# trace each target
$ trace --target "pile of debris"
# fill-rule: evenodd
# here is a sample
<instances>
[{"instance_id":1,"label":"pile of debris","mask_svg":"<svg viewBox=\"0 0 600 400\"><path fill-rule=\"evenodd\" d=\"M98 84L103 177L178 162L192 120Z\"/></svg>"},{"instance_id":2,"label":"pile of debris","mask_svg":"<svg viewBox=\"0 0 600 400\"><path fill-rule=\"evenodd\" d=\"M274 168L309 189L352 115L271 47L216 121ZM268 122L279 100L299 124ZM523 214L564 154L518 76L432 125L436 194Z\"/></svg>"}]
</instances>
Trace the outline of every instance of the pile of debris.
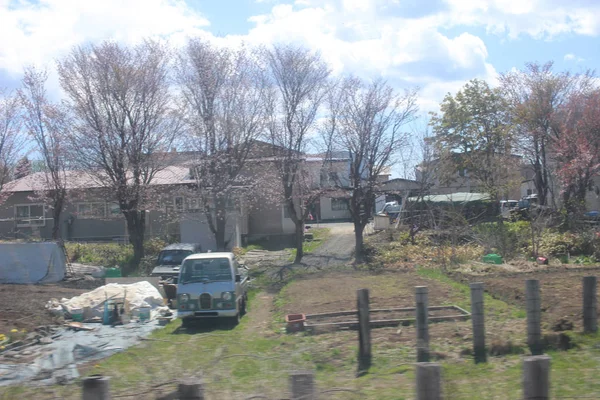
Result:
<instances>
[{"instance_id":1,"label":"pile of debris","mask_svg":"<svg viewBox=\"0 0 600 400\"><path fill-rule=\"evenodd\" d=\"M142 281L131 284L121 284L111 283L70 299L51 299L46 306L48 311L58 316L64 316L66 322L62 327L42 326L18 340L7 344L0 348L0 386L28 382L36 382L40 384L60 384L69 382L79 377L77 365L83 363L104 358L121 351L137 343L154 330L166 325L175 315L164 304L164 300L158 289L148 282Z\"/></svg>"}]
</instances>

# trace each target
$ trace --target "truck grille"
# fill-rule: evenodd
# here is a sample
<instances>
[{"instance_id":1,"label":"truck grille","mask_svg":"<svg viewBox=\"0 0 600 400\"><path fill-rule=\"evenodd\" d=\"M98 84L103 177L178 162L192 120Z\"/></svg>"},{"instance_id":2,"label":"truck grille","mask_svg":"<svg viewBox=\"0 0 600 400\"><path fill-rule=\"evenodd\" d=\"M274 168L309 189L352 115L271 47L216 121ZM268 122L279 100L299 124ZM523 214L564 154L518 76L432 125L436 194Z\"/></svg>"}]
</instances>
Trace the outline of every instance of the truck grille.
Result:
<instances>
[{"instance_id":1,"label":"truck grille","mask_svg":"<svg viewBox=\"0 0 600 400\"><path fill-rule=\"evenodd\" d=\"M200 295L199 300L200 305L200 309L211 309L212 302L211 299L211 295L207 293L204 293Z\"/></svg>"}]
</instances>

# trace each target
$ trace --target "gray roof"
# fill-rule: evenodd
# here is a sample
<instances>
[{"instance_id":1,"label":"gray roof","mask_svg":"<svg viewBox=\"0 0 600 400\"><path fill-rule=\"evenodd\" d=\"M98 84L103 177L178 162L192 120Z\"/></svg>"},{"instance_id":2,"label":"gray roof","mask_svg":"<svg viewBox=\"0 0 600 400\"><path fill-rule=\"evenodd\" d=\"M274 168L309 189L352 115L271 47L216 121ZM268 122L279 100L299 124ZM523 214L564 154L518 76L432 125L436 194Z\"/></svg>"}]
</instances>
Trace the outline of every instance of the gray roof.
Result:
<instances>
[{"instance_id":1,"label":"gray roof","mask_svg":"<svg viewBox=\"0 0 600 400\"><path fill-rule=\"evenodd\" d=\"M457 192L457 193L434 195L428 195L421 198L417 197L410 197L407 201L416 201L421 200L426 202L441 203L466 203L478 201L485 201L490 200L489 194L483 193Z\"/></svg>"}]
</instances>

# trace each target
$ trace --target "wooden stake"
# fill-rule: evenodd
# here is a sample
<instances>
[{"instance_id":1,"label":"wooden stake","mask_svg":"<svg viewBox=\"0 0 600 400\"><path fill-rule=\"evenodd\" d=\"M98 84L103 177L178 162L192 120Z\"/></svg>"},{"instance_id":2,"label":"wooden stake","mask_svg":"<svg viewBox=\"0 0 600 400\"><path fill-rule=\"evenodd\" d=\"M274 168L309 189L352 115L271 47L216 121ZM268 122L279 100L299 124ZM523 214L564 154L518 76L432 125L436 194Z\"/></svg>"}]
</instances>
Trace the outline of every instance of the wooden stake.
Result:
<instances>
[{"instance_id":1,"label":"wooden stake","mask_svg":"<svg viewBox=\"0 0 600 400\"><path fill-rule=\"evenodd\" d=\"M484 299L483 295L484 291L483 283L470 283L471 295L471 312L473 335L473 347L475 363L486 362L487 358L485 342L484 306Z\"/></svg>"},{"instance_id":2,"label":"wooden stake","mask_svg":"<svg viewBox=\"0 0 600 400\"><path fill-rule=\"evenodd\" d=\"M439 363L417 363L416 366L416 393L417 391L416 400L442 400L441 389L441 368Z\"/></svg>"},{"instance_id":3,"label":"wooden stake","mask_svg":"<svg viewBox=\"0 0 600 400\"><path fill-rule=\"evenodd\" d=\"M359 289L357 292L357 304L358 312L359 334L358 338L359 342L358 367L358 373L360 374L366 372L370 368L371 362L371 343L369 305L369 293L368 289Z\"/></svg>"},{"instance_id":4,"label":"wooden stake","mask_svg":"<svg viewBox=\"0 0 600 400\"><path fill-rule=\"evenodd\" d=\"M292 400L298 399L299 400L316 400L317 396L315 384L314 379L314 373L310 371L295 371L290 374L289 379L290 389L292 396Z\"/></svg>"},{"instance_id":5,"label":"wooden stake","mask_svg":"<svg viewBox=\"0 0 600 400\"><path fill-rule=\"evenodd\" d=\"M416 321L417 343L417 362L429 362L429 345L428 322L428 289L424 286L415 287L416 299Z\"/></svg>"},{"instance_id":6,"label":"wooden stake","mask_svg":"<svg viewBox=\"0 0 600 400\"><path fill-rule=\"evenodd\" d=\"M592 333L597 332L597 278L594 276L583 277L583 317L584 333Z\"/></svg>"},{"instance_id":7,"label":"wooden stake","mask_svg":"<svg viewBox=\"0 0 600 400\"><path fill-rule=\"evenodd\" d=\"M108 377L97 375L93 375L89 377L83 378L82 383L83 383L82 400L111 400L110 391L110 377Z\"/></svg>"},{"instance_id":8,"label":"wooden stake","mask_svg":"<svg viewBox=\"0 0 600 400\"><path fill-rule=\"evenodd\" d=\"M202 380L193 379L180 382L178 386L178 395L180 400L204 400L204 386Z\"/></svg>"},{"instance_id":9,"label":"wooden stake","mask_svg":"<svg viewBox=\"0 0 600 400\"><path fill-rule=\"evenodd\" d=\"M539 281L531 279L532 280L526 280L526 299L527 321L528 343L532 355L539 355L543 354L543 346L541 338L541 303Z\"/></svg>"},{"instance_id":10,"label":"wooden stake","mask_svg":"<svg viewBox=\"0 0 600 400\"><path fill-rule=\"evenodd\" d=\"M549 400L550 384L549 376L550 370L550 357L543 355L524 357L523 368L523 398L526 400Z\"/></svg>"}]
</instances>

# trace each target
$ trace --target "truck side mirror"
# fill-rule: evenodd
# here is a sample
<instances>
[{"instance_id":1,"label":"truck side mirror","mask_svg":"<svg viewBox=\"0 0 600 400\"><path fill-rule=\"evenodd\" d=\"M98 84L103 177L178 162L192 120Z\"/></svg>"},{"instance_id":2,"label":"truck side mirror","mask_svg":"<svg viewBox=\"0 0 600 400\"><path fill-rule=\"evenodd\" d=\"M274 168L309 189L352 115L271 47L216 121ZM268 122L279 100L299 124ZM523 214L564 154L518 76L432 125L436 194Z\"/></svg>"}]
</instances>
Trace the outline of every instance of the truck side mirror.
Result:
<instances>
[{"instance_id":1,"label":"truck side mirror","mask_svg":"<svg viewBox=\"0 0 600 400\"><path fill-rule=\"evenodd\" d=\"M235 282L241 282L241 276L240 274L236 274L235 277Z\"/></svg>"}]
</instances>

